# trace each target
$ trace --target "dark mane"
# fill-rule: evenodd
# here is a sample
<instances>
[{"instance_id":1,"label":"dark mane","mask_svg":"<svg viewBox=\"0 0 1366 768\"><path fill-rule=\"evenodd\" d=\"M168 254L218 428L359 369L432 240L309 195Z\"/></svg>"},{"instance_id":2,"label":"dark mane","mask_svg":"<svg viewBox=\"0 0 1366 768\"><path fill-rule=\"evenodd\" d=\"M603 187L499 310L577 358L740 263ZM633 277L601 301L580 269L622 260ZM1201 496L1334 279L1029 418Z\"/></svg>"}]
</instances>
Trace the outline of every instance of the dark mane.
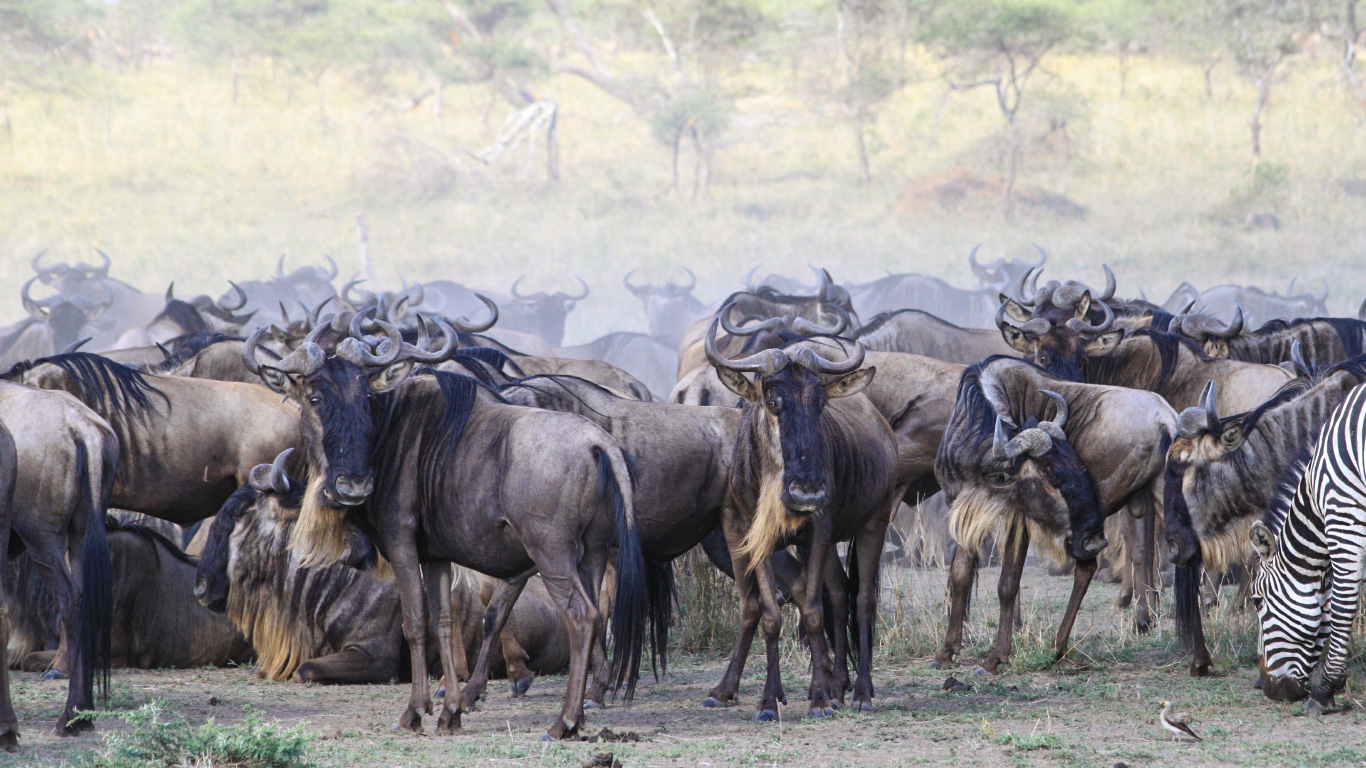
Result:
<instances>
[{"instance_id":1,"label":"dark mane","mask_svg":"<svg viewBox=\"0 0 1366 768\"><path fill-rule=\"evenodd\" d=\"M434 370L433 374L443 396L444 406L433 440L423 447L419 461L419 473L423 480L423 486L420 490L420 503L428 508L436 504L441 495L447 469L453 464L449 459L456 449L469 419L480 391L490 392L501 400L496 392L476 379L468 376Z\"/></svg>"},{"instance_id":2,"label":"dark mane","mask_svg":"<svg viewBox=\"0 0 1366 768\"><path fill-rule=\"evenodd\" d=\"M225 341L242 341L240 337L232 336L209 329L177 336L162 345L171 351L171 356L160 362L137 367L129 366L144 373L155 374L165 374L180 366L211 345ZM276 354L264 346L257 349L262 350L272 355Z\"/></svg>"},{"instance_id":3,"label":"dark mane","mask_svg":"<svg viewBox=\"0 0 1366 768\"><path fill-rule=\"evenodd\" d=\"M163 392L148 382L143 374L128 367L92 353L76 352L37 359L32 365L47 363L57 366L75 381L79 399L88 406L100 413L120 412L143 421L155 411L150 395L158 395L169 410L170 401Z\"/></svg>"},{"instance_id":4,"label":"dark mane","mask_svg":"<svg viewBox=\"0 0 1366 768\"><path fill-rule=\"evenodd\" d=\"M1186 337L1151 328L1143 328L1127 332L1126 338L1143 337L1149 338L1159 356L1158 379L1153 389L1161 388L1175 371L1180 358L1180 351L1183 347L1200 360L1207 362L1212 360L1195 341ZM1090 383L1109 383L1119 372L1122 360L1115 354L1097 356L1083 355L1083 381Z\"/></svg>"},{"instance_id":5,"label":"dark mane","mask_svg":"<svg viewBox=\"0 0 1366 768\"><path fill-rule=\"evenodd\" d=\"M163 320L168 320L189 334L212 330L197 309L188 303L177 299L169 299L162 311L151 321L154 324Z\"/></svg>"},{"instance_id":6,"label":"dark mane","mask_svg":"<svg viewBox=\"0 0 1366 768\"><path fill-rule=\"evenodd\" d=\"M1286 383L1269 399L1252 410L1244 414L1232 416L1222 420L1226 423L1236 420L1240 421L1245 434L1251 432L1266 413L1274 409L1292 401L1309 391L1321 379L1296 378Z\"/></svg>"},{"instance_id":7,"label":"dark mane","mask_svg":"<svg viewBox=\"0 0 1366 768\"><path fill-rule=\"evenodd\" d=\"M175 559L197 568L200 561L187 554L176 544L159 532L147 526L135 523L121 521L113 515L106 515L104 520L106 532L112 534L123 532L140 538L151 549L153 558L159 565L160 551L164 549Z\"/></svg>"}]
</instances>

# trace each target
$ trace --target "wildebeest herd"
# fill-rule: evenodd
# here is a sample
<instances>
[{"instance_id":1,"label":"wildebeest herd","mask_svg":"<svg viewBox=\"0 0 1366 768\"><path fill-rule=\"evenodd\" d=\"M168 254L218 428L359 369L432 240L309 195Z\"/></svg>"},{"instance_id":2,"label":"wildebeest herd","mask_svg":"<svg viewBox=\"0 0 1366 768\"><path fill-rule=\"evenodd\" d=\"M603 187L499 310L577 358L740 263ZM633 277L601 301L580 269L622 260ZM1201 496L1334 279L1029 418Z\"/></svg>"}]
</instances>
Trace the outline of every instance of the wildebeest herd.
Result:
<instances>
[{"instance_id":1,"label":"wildebeest herd","mask_svg":"<svg viewBox=\"0 0 1366 768\"><path fill-rule=\"evenodd\" d=\"M912 273L844 286L820 268L813 284L773 274L710 304L692 296L698 281L645 283L630 272L622 283L642 303L649 333L619 332L579 346L562 346L566 316L591 290L497 294L438 279L378 293L356 278L339 286L335 261L232 284L221 297L146 294L110 276L110 257L69 265L37 255L20 293L28 318L0 332L0 543L6 544L0 636L9 664L70 681L58 733L84 731L110 668L248 663L266 679L343 683L412 681L399 726L419 733L432 709L428 670L442 677L437 732L457 733L494 675L507 677L516 696L539 674L568 672L564 703L545 736L577 736L588 709L631 697L646 660L662 669L678 601L670 562L698 547L739 589L738 641L724 676L701 704L716 708L735 701L754 634L763 631L766 676L755 717L771 721L786 701L778 656L783 604L795 604L810 657L809 716L872 708L880 567L917 550L895 521L903 508L941 495L950 537L949 629L934 664L948 666L959 655L974 577L989 549L1001 561L999 636L982 666L992 674L1009 661L1022 573L1031 547L1073 573L1073 590L1053 648L1061 659L1087 588L1099 571L1119 580L1138 632L1150 629L1169 563L1176 625L1192 652L1191 675L1209 674L1200 592L1210 576L1240 582L1261 620L1260 684L1268 696L1334 709L1361 584L1366 533L1366 466L1363 433L1366 321L1326 316L1325 294L1181 286L1165 304L1118 298L1118 279L1107 266L1099 290L1075 280L1040 282L1047 256L980 263L976 247L968 256L976 289ZM0 745L16 749L19 730L5 674L0 674Z\"/></svg>"}]
</instances>

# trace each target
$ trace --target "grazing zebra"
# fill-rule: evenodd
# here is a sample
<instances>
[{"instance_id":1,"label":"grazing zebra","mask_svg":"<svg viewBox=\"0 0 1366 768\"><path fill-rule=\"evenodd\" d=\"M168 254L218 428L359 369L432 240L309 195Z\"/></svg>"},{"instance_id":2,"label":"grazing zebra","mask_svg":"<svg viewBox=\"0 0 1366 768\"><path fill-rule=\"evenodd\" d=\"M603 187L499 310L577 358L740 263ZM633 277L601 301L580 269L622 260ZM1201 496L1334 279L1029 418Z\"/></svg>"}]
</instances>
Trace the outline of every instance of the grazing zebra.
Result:
<instances>
[{"instance_id":1,"label":"grazing zebra","mask_svg":"<svg viewBox=\"0 0 1366 768\"><path fill-rule=\"evenodd\" d=\"M1310 451L1289 467L1262 520L1253 525L1249 537L1261 560L1250 591L1261 622L1261 663L1264 693L1271 699L1297 701L1309 695L1306 712L1321 713L1334 710L1334 693L1344 686L1350 632L1357 611L1366 555L1366 387L1357 388L1333 411ZM1322 680L1310 690L1308 678L1327 647Z\"/></svg>"}]
</instances>

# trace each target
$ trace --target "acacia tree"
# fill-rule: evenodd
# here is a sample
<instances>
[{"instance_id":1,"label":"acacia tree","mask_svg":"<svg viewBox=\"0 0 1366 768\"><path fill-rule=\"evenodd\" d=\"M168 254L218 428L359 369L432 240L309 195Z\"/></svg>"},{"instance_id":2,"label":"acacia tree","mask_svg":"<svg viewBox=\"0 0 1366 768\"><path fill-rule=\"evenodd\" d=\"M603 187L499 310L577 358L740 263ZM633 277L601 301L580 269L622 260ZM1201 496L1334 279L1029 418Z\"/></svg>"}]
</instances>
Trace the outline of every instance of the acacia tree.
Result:
<instances>
[{"instance_id":1,"label":"acacia tree","mask_svg":"<svg viewBox=\"0 0 1366 768\"><path fill-rule=\"evenodd\" d=\"M924 27L923 39L939 51L949 64L946 76L949 86L957 90L991 88L1004 123L1008 145L1003 165L1002 204L1006 220L1014 221L1013 193L1022 151L1022 137L1018 117L1025 94L1047 54L1080 37L1076 6L1065 0L960 0L939 7Z\"/></svg>"},{"instance_id":2,"label":"acacia tree","mask_svg":"<svg viewBox=\"0 0 1366 768\"><path fill-rule=\"evenodd\" d=\"M1282 73L1282 67L1288 58L1299 50L1297 36L1306 29L1309 7L1298 0L1214 0L1217 19L1225 35L1225 45L1240 74L1250 82L1256 93L1248 124L1253 161L1260 161L1262 154L1262 117L1270 100L1272 87Z\"/></svg>"},{"instance_id":3,"label":"acacia tree","mask_svg":"<svg viewBox=\"0 0 1366 768\"><path fill-rule=\"evenodd\" d=\"M678 0L658 3L647 0L626 0L603 7L603 16L640 43L653 38L653 49L664 54L660 66L638 69L625 74L608 69L581 28L567 0L546 0L570 46L582 56L583 63L557 62L554 70L582 77L624 103L649 124L655 138L670 149L671 183L666 192L678 191L680 147L686 139L694 150L692 198L708 195L714 151L729 125L735 99L722 82L723 77L749 50L749 45L768 22L759 9L741 0Z\"/></svg>"}]
</instances>

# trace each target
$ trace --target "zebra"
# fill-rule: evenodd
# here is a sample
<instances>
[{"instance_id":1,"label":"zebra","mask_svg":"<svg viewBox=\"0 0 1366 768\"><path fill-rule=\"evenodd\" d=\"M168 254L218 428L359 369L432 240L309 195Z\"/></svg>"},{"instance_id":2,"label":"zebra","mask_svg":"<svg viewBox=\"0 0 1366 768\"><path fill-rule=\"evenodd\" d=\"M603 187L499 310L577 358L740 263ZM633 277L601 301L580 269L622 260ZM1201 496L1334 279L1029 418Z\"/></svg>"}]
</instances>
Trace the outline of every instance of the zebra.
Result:
<instances>
[{"instance_id":1,"label":"zebra","mask_svg":"<svg viewBox=\"0 0 1366 768\"><path fill-rule=\"evenodd\" d=\"M1254 523L1248 536L1260 560L1249 591L1261 624L1260 661L1264 694L1273 700L1299 701L1309 696L1305 712L1321 714L1335 710L1334 694L1344 686L1350 632L1356 615L1366 560L1366 387L1358 387L1331 414L1309 451L1303 452L1286 471L1261 521ZM1309 676L1322 658L1322 679L1310 690Z\"/></svg>"}]
</instances>

